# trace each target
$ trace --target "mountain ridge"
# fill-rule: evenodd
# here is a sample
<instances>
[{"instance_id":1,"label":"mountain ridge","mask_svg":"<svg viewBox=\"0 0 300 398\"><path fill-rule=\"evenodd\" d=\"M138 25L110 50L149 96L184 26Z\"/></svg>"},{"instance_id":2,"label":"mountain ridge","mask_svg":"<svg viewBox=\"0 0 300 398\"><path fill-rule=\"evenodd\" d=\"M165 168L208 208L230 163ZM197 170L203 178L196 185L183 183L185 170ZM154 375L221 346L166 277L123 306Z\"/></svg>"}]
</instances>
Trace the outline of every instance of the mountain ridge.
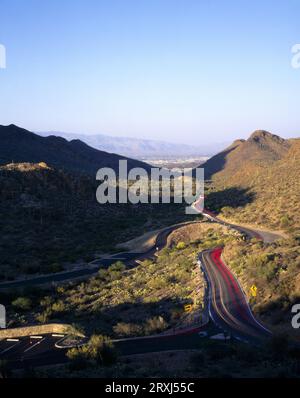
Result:
<instances>
[{"instance_id":1,"label":"mountain ridge","mask_svg":"<svg viewBox=\"0 0 300 398\"><path fill-rule=\"evenodd\" d=\"M300 203L299 199L300 185L299 175L300 167L300 138L284 139L263 130L258 130L251 134L247 141L239 143L234 143L225 150L209 159L204 165L206 178L209 182L214 193L211 197L210 205L227 216L241 222L248 223L256 223L274 228L292 228L296 230L300 227ZM235 192L235 195L226 194L226 192Z\"/></svg>"},{"instance_id":2,"label":"mountain ridge","mask_svg":"<svg viewBox=\"0 0 300 398\"><path fill-rule=\"evenodd\" d=\"M32 132L12 124L7 126L0 126L0 165L14 162L19 163L27 162L32 163L44 162L53 167L64 169L68 171L80 173L95 174L100 167L110 167L117 171L120 158L128 160L128 169L135 167L142 167L149 171L150 166L146 163L116 154L98 150L89 146L85 143L78 140L67 141L65 138L52 136L46 137L42 137Z\"/></svg>"},{"instance_id":3,"label":"mountain ridge","mask_svg":"<svg viewBox=\"0 0 300 398\"><path fill-rule=\"evenodd\" d=\"M283 157L289 149L291 145L291 140L282 138L267 131L263 130L256 130L251 134L247 140L239 139L235 140L231 145L212 157L201 166L204 167L206 179L227 179L231 178L247 165L252 167L254 165L264 167L269 165Z\"/></svg>"},{"instance_id":4,"label":"mountain ridge","mask_svg":"<svg viewBox=\"0 0 300 398\"><path fill-rule=\"evenodd\" d=\"M43 137L51 135L60 136L69 139L79 139L87 144L100 150L111 152L116 152L122 155L141 159L155 157L173 157L177 156L188 157L198 157L200 152L202 156L212 155L223 148L228 143L217 143L208 145L197 145L177 143L173 143L166 141L136 138L132 137L116 137L103 134L93 135L79 134L75 134L56 131L51 131L47 132L36 132Z\"/></svg>"}]
</instances>

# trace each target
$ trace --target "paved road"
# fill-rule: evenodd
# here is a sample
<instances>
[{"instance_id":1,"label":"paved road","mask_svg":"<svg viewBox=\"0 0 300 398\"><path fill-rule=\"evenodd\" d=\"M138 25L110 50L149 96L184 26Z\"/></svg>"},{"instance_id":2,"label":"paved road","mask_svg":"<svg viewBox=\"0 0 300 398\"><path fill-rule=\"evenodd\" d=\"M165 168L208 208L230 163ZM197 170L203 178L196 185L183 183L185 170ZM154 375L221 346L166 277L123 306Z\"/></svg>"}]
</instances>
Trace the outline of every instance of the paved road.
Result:
<instances>
[{"instance_id":1,"label":"paved road","mask_svg":"<svg viewBox=\"0 0 300 398\"><path fill-rule=\"evenodd\" d=\"M257 342L262 339L270 337L271 333L255 319L249 306L246 298L237 280L236 279L221 259L222 248L217 248L203 252L199 256L199 260L204 271L209 285L209 308L210 316L214 323L233 336L248 342Z\"/></svg>"},{"instance_id":2,"label":"paved road","mask_svg":"<svg viewBox=\"0 0 300 398\"><path fill-rule=\"evenodd\" d=\"M64 335L45 334L44 335L23 337L12 339L4 339L0 341L0 359L6 361L11 369L33 366L37 364L44 364L59 363L68 359L65 356L65 350L61 350L55 347L55 344L64 338Z\"/></svg>"},{"instance_id":3,"label":"paved road","mask_svg":"<svg viewBox=\"0 0 300 398\"><path fill-rule=\"evenodd\" d=\"M247 299L240 285L235 277L221 258L223 247L205 251L199 254L199 262L204 272L209 288L209 296L208 301L210 316L214 323L233 336L245 341L257 342L265 339L271 337L271 332L256 320L248 304ZM210 211L201 209L201 198L195 202L194 207L201 212L208 218L223 225L225 225L242 233L249 239L254 238L268 242L273 241L282 237L280 234L262 231L229 223L217 217Z\"/></svg>"},{"instance_id":4,"label":"paved road","mask_svg":"<svg viewBox=\"0 0 300 398\"><path fill-rule=\"evenodd\" d=\"M21 338L19 342L9 342L6 340L0 341L0 359L6 360L9 368L14 369L21 369L27 367L34 367L47 365L68 363L66 355L67 349L58 348L54 345L60 338L55 339L52 335L43 335L38 345L32 345L37 343L34 339L26 338ZM180 335L168 336L160 336L148 338L136 339L125 339L114 342L115 347L120 355L131 355L145 353L183 349L193 349L200 348L205 338L199 336L199 332L203 329L199 327L192 331ZM211 334L217 333L212 325L205 329ZM2 352L10 348L11 351Z\"/></svg>"},{"instance_id":5,"label":"paved road","mask_svg":"<svg viewBox=\"0 0 300 398\"><path fill-rule=\"evenodd\" d=\"M235 337L253 343L270 336L270 332L256 321L248 305L247 300L238 282L221 259L222 248L216 248L199 254L199 261L207 279L208 285L206 300L209 306L210 316L215 325ZM66 362L65 350L55 347L56 338L51 335L44 335L39 343L33 343L31 338L23 338L18 342L4 341L0 342L0 359L7 359L13 368L19 368L27 365L34 366ZM119 340L115 342L116 349L123 355L178 349L197 348L202 340L199 336L200 327L188 332L174 336L159 336L148 338ZM155 246L145 253L122 253L122 257L128 266L133 266L136 260L141 260L154 257L156 250L165 246L169 234L175 229L182 226L178 225L167 229L158 235ZM242 232L250 238L254 237L262 239L258 231L226 223L209 212L203 211L204 215L212 220L229 226ZM116 257L105 264L116 262ZM74 270L70 274L74 276ZM103 259L100 264L103 266ZM197 210L197 201L195 206Z\"/></svg>"},{"instance_id":6,"label":"paved road","mask_svg":"<svg viewBox=\"0 0 300 398\"><path fill-rule=\"evenodd\" d=\"M137 265L136 261L154 258L156 251L162 249L166 244L168 235L173 231L183 226L183 224L178 224L173 226L168 227L158 234L155 245L146 252L141 253L135 252L125 252L117 254L105 259L94 260L91 264L91 266L86 268L53 274L43 275L25 280L19 280L0 283L0 289L22 288L30 286L36 286L54 283L59 283L79 278L83 278L91 276L97 273L100 268L105 268L119 260L123 261L125 265L131 268ZM190 222L184 224L185 225L195 223L195 220Z\"/></svg>"}]
</instances>

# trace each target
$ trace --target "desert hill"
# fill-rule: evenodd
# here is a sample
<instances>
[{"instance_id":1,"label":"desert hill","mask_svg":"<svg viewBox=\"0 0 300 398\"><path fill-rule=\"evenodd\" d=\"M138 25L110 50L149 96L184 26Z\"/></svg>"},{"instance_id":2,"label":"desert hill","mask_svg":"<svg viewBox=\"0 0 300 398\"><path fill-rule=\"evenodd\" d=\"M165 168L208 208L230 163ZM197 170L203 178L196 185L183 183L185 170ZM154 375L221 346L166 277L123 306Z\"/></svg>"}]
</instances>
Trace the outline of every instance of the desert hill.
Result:
<instances>
[{"instance_id":1,"label":"desert hill","mask_svg":"<svg viewBox=\"0 0 300 398\"><path fill-rule=\"evenodd\" d=\"M135 167L142 167L148 170L150 166L145 163L128 158L120 155L109 153L95 149L91 147L79 140L74 140L68 141L64 138L55 136L43 137L14 125L0 126L0 165L4 165L12 162L19 163L27 162L34 163L46 162L48 165L56 168L78 173L95 175L97 170L102 167L110 167L117 171L118 169L118 160L123 159L128 159L128 169Z\"/></svg>"}]
</instances>

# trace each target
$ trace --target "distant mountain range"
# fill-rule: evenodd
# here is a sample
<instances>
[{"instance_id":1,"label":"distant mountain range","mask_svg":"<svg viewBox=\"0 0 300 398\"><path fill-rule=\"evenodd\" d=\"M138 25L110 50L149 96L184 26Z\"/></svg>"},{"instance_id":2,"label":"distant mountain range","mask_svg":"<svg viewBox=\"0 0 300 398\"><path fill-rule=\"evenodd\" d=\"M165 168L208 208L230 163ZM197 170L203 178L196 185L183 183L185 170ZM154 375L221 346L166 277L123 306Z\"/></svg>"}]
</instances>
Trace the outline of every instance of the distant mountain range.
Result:
<instances>
[{"instance_id":1,"label":"distant mountain range","mask_svg":"<svg viewBox=\"0 0 300 398\"><path fill-rule=\"evenodd\" d=\"M197 146L189 144L183 144L173 143L155 140L142 139L127 137L114 137L106 135L92 135L76 134L53 131L50 132L38 132L36 133L42 136L47 136L51 135L63 137L69 140L78 139L97 149L113 153L116 153L133 158L138 159L186 157L200 157L213 155L224 147L227 143L221 143Z\"/></svg>"},{"instance_id":2,"label":"distant mountain range","mask_svg":"<svg viewBox=\"0 0 300 398\"><path fill-rule=\"evenodd\" d=\"M85 143L79 140L74 140L68 141L64 138L55 136L43 137L12 124L8 126L0 126L0 166L11 162L18 163L26 162L35 163L44 162L53 167L70 171L95 175L96 171L102 167L110 167L117 171L120 159L128 159L128 169L135 167L142 167L147 170L151 167L143 162L127 158L121 155L113 154L98 150L89 146Z\"/></svg>"}]
</instances>

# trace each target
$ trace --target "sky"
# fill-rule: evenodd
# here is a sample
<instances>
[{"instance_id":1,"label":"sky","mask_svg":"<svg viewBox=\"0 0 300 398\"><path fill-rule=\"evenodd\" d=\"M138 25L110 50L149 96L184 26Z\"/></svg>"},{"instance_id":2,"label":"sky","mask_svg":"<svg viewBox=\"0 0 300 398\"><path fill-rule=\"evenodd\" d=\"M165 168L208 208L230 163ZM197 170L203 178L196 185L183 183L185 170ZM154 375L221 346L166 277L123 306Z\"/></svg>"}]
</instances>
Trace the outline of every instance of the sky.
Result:
<instances>
[{"instance_id":1,"label":"sky","mask_svg":"<svg viewBox=\"0 0 300 398\"><path fill-rule=\"evenodd\" d=\"M265 129L285 137L300 137L300 69L292 69L291 62L293 45L300 42L300 1L296 0L235 0L0 0L0 43L6 47L6 69L0 69L0 124L16 124L33 131L58 131L155 139L199 145L245 138L255 129Z\"/></svg>"}]
</instances>

